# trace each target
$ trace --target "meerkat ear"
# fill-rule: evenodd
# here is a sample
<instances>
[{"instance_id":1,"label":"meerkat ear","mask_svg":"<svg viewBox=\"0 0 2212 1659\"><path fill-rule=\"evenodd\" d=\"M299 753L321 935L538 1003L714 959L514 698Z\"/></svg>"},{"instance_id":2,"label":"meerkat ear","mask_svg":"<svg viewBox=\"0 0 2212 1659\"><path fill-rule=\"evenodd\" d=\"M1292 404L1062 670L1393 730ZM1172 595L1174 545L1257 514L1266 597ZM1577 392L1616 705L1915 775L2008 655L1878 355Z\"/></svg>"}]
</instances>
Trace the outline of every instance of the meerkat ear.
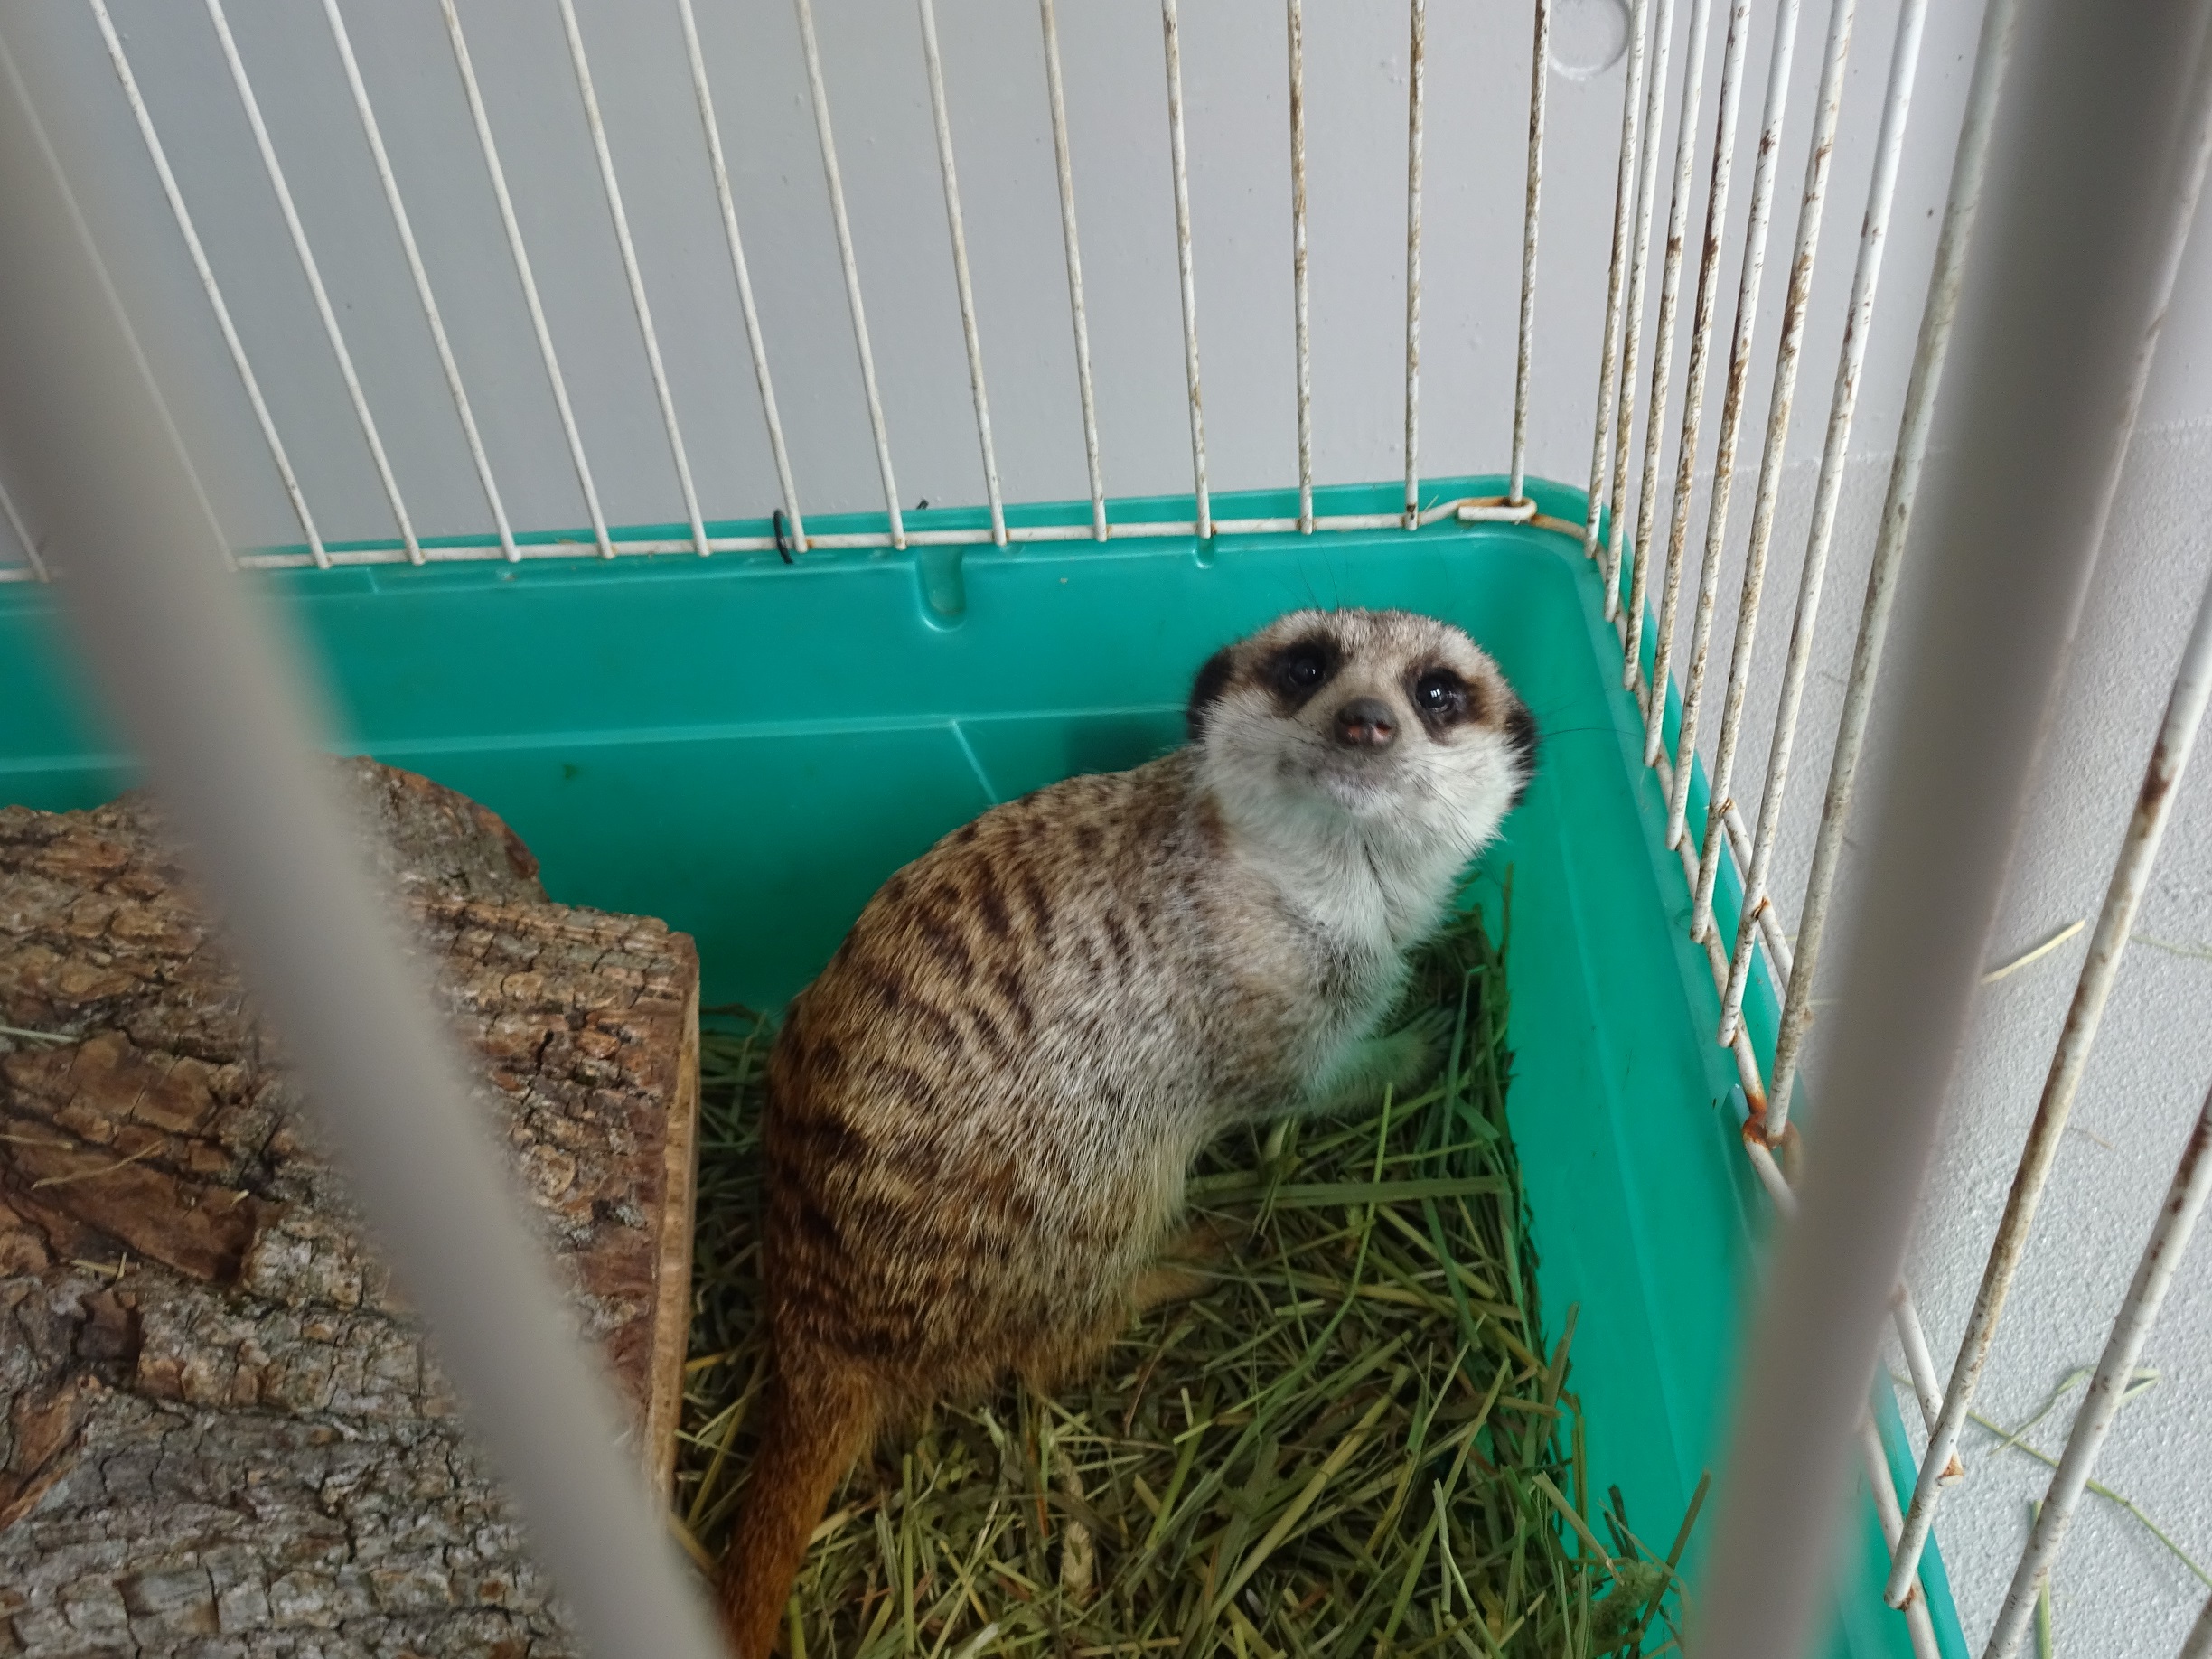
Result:
<instances>
[{"instance_id":1,"label":"meerkat ear","mask_svg":"<svg viewBox=\"0 0 2212 1659\"><path fill-rule=\"evenodd\" d=\"M1195 675L1186 709L1186 727L1189 739L1195 743L1202 738L1206 718L1212 707L1222 696L1231 677L1234 663L1234 647L1224 647L1206 661Z\"/></svg>"}]
</instances>

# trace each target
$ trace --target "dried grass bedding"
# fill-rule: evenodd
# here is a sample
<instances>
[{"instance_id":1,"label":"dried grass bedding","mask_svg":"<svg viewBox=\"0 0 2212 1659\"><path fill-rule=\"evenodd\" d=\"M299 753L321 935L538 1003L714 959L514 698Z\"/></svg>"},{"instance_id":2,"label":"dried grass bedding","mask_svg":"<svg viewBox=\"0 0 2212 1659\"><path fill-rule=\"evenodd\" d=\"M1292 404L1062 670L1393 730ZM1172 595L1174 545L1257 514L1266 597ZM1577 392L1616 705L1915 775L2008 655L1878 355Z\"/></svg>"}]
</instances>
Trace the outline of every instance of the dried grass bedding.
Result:
<instances>
[{"instance_id":1,"label":"dried grass bedding","mask_svg":"<svg viewBox=\"0 0 2212 1659\"><path fill-rule=\"evenodd\" d=\"M1364 1116L1283 1123L1220 1141L1193 1171L1191 1205L1233 1240L1210 1294L1158 1310L1129 1329L1099 1375L1050 1400L1011 1384L990 1401L937 1410L920 1432L857 1468L817 1531L785 1626L792 1659L978 1659L982 1654L1312 1659L1354 1654L1580 1659L1672 1650L1683 1600L1673 1573L1697 1506L1672 1538L1637 1539L1617 1499L1588 1492L1579 1404L1569 1382L1574 1309L1549 1337L1540 1318L1523 1198L1504 1106L1509 1078L1504 954L1470 910L1422 953L1405 1012L1444 1009L1452 1033L1444 1074L1417 1099L1381 1101ZM749 1416L769 1371L759 1308L756 1141L770 1020L734 1008L706 1020L694 1318L675 1503L680 1532L703 1561L719 1550L750 1464Z\"/></svg>"}]
</instances>

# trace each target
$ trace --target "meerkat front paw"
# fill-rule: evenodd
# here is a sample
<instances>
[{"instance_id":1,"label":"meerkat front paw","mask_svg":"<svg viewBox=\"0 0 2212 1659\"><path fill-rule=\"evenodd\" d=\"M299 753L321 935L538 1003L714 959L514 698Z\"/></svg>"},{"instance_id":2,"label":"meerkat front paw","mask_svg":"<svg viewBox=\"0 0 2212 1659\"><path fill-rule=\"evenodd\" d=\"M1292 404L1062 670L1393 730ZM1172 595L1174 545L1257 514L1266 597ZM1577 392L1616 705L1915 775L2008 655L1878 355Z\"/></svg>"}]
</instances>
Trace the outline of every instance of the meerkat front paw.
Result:
<instances>
[{"instance_id":1,"label":"meerkat front paw","mask_svg":"<svg viewBox=\"0 0 2212 1659\"><path fill-rule=\"evenodd\" d=\"M1393 1045L1392 1055L1398 1068L1383 1080L1399 1098L1406 1098L1427 1088L1442 1073L1448 1062L1456 1023L1453 1014L1443 1008L1431 1006L1380 1041Z\"/></svg>"},{"instance_id":2,"label":"meerkat front paw","mask_svg":"<svg viewBox=\"0 0 2212 1659\"><path fill-rule=\"evenodd\" d=\"M1420 1092L1437 1077L1446 1062L1453 1026L1452 1017L1441 1009L1431 1008L1396 1029L1354 1044L1302 1109L1303 1114L1317 1115L1374 1104L1386 1092L1401 1101Z\"/></svg>"},{"instance_id":3,"label":"meerkat front paw","mask_svg":"<svg viewBox=\"0 0 2212 1659\"><path fill-rule=\"evenodd\" d=\"M1139 1317L1160 1307L1204 1296L1218 1286L1219 1278L1188 1263L1161 1261L1143 1270L1131 1283L1128 1296L1131 1314Z\"/></svg>"},{"instance_id":4,"label":"meerkat front paw","mask_svg":"<svg viewBox=\"0 0 2212 1659\"><path fill-rule=\"evenodd\" d=\"M1236 1245L1251 1234L1251 1225L1239 1223L1225 1216L1211 1215L1191 1221L1160 1250L1160 1261L1203 1266L1212 1264L1233 1253Z\"/></svg>"},{"instance_id":5,"label":"meerkat front paw","mask_svg":"<svg viewBox=\"0 0 2212 1659\"><path fill-rule=\"evenodd\" d=\"M1186 1300L1208 1293L1223 1280L1220 1264L1248 1231L1223 1218L1208 1217L1193 1221L1163 1246L1158 1256L1134 1279L1129 1294L1133 1311L1140 1314L1167 1303Z\"/></svg>"}]
</instances>

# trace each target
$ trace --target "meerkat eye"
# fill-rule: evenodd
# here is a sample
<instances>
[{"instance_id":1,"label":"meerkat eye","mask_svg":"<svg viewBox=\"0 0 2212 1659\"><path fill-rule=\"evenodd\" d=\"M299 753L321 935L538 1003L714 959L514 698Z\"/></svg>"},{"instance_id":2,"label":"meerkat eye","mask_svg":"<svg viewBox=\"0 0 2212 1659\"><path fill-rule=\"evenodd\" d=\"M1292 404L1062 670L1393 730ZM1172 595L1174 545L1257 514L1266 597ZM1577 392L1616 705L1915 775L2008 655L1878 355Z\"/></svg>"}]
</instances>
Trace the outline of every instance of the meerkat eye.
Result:
<instances>
[{"instance_id":1,"label":"meerkat eye","mask_svg":"<svg viewBox=\"0 0 2212 1659\"><path fill-rule=\"evenodd\" d=\"M1414 687L1414 699L1418 708L1426 715L1448 717L1462 712L1467 705L1465 683L1456 675L1446 670L1431 670L1420 677Z\"/></svg>"},{"instance_id":2,"label":"meerkat eye","mask_svg":"<svg viewBox=\"0 0 2212 1659\"><path fill-rule=\"evenodd\" d=\"M1320 683L1326 675L1327 665L1322 651L1312 646L1300 646L1293 649L1285 654L1278 670L1279 680L1285 688L1296 691L1309 691Z\"/></svg>"}]
</instances>

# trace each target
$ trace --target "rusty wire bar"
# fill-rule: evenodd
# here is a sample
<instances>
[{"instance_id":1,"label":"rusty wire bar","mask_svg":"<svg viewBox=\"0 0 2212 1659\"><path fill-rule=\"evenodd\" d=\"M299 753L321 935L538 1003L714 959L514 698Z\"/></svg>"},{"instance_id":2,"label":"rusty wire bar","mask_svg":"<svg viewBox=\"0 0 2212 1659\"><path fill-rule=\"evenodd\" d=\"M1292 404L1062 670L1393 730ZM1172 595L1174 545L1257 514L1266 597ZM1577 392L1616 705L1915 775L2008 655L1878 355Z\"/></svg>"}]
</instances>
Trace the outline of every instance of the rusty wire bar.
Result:
<instances>
[{"instance_id":1,"label":"rusty wire bar","mask_svg":"<svg viewBox=\"0 0 2212 1659\"><path fill-rule=\"evenodd\" d=\"M2187 769L2212 691L2212 585L2207 583L2128 823L2096 924L1985 1268L1907 1516L1905 1539L1889 1587L1894 1602L1917 1563L1929 1532L1939 1490L1936 1476L1955 1449L1994 1341L2008 1291L2023 1256L2041 1193L2048 1181L2157 853L2170 818L2175 790Z\"/></svg>"},{"instance_id":2,"label":"rusty wire bar","mask_svg":"<svg viewBox=\"0 0 2212 1659\"><path fill-rule=\"evenodd\" d=\"M1900 1535L1902 1520L1896 1489L1890 1476L1889 1461L1871 1415L1861 1418L1860 1429L1861 1451L1885 1541L1893 1551ZM1915 1659L1941 1659L1941 1649L1937 1644L1925 1593L1917 1584L1903 1611Z\"/></svg>"},{"instance_id":3,"label":"rusty wire bar","mask_svg":"<svg viewBox=\"0 0 2212 1659\"><path fill-rule=\"evenodd\" d=\"M1747 1033L1739 1031L1729 1046L1736 1064L1749 1118L1756 1120L1764 1111L1766 1093L1757 1054ZM1795 1214L1795 1199L1770 1148L1756 1137L1746 1135L1745 1147L1757 1175L1779 1212L1786 1217ZM1717 939L1709 937L1702 944L1717 992L1725 985L1729 961ZM1673 779L1673 762L1663 751L1653 769L1663 796L1671 791ZM1673 848L1682 866L1686 885L1695 879L1695 853L1686 840ZM1647 707L1654 689L1639 680L1634 690L1640 707Z\"/></svg>"},{"instance_id":4,"label":"rusty wire bar","mask_svg":"<svg viewBox=\"0 0 2212 1659\"><path fill-rule=\"evenodd\" d=\"M411 564L423 563L422 550L323 281L220 1L205 0L205 6L320 320L340 370L352 408Z\"/></svg>"},{"instance_id":5,"label":"rusty wire bar","mask_svg":"<svg viewBox=\"0 0 2212 1659\"><path fill-rule=\"evenodd\" d=\"M1187 178L1177 0L1162 0L1162 9L1179 278L1184 328L1188 409L1192 446L1196 536L1204 541L1214 534L1206 473L1198 342L1195 313L1196 304Z\"/></svg>"},{"instance_id":6,"label":"rusty wire bar","mask_svg":"<svg viewBox=\"0 0 2212 1659\"><path fill-rule=\"evenodd\" d=\"M1606 308L1601 333L1600 374L1583 539L1585 556L1598 562L1609 475L1610 443L1619 370L1625 288L1635 206L1640 117L1650 0L1634 0L1631 14ZM1606 594L1606 616L1610 621L1617 606L1617 596L1608 582Z\"/></svg>"},{"instance_id":7,"label":"rusty wire bar","mask_svg":"<svg viewBox=\"0 0 2212 1659\"><path fill-rule=\"evenodd\" d=\"M1551 0L1536 0L1530 102L1528 168L1526 186L1514 421L1511 448L1509 501L1519 504L1523 499L1530 382L1532 355L1539 219Z\"/></svg>"},{"instance_id":8,"label":"rusty wire bar","mask_svg":"<svg viewBox=\"0 0 2212 1659\"><path fill-rule=\"evenodd\" d=\"M795 0L811 104L842 272L885 502L891 546L903 550L907 542L892 462L887 430L879 392L845 199L811 0Z\"/></svg>"},{"instance_id":9,"label":"rusty wire bar","mask_svg":"<svg viewBox=\"0 0 2212 1659\"><path fill-rule=\"evenodd\" d=\"M792 540L801 548L807 545L804 529L737 220L734 194L698 30L693 0L678 0L678 8L714 182L772 455Z\"/></svg>"},{"instance_id":10,"label":"rusty wire bar","mask_svg":"<svg viewBox=\"0 0 2212 1659\"><path fill-rule=\"evenodd\" d=\"M1941 1412L1942 1392L1932 1354L1917 1308L1901 1283L1893 1295L1894 1321L1907 1362L1913 1393L1921 1413L1926 1429L1932 1430Z\"/></svg>"},{"instance_id":11,"label":"rusty wire bar","mask_svg":"<svg viewBox=\"0 0 2212 1659\"><path fill-rule=\"evenodd\" d=\"M324 13L423 312L483 491L493 518L501 550L509 563L520 559L512 530L418 246L347 30L335 0L323 0Z\"/></svg>"},{"instance_id":12,"label":"rusty wire bar","mask_svg":"<svg viewBox=\"0 0 2212 1659\"><path fill-rule=\"evenodd\" d=\"M1775 1206L1783 1216L1796 1214L1796 1200L1770 1148L1756 1132L1767 1106L1756 1052L1739 1026L1722 1036L1723 1046L1732 1048L1746 1097L1752 1102L1752 1131L1745 1135L1745 1150ZM1899 1333L1906 1348L1925 1418L1932 1423L1937 1404L1936 1376L1914 1301L1903 1285L1898 1285L1892 1298ZM1833 113L1841 103L1841 55L1832 39L1823 77L1823 111L1827 118L1822 128L1832 137ZM1786 978L1792 960L1787 942L1773 915L1761 915L1753 924L1762 924L1767 937L1767 950L1780 977ZM1748 836L1733 804L1723 801L1719 815L1740 858L1748 845ZM1712 939L1702 937L1714 974L1714 987L1724 992L1729 983L1729 963ZM1659 784L1670 800L1677 784L1677 773L1669 758L1662 754L1657 764ZM1686 845L1676 845L1683 863L1683 875L1693 888L1699 879L1699 859ZM1892 1506L1896 1506L1896 1493L1889 1483L1889 1467L1870 1468L1870 1480L1875 1481ZM1630 656L1630 681L1649 708L1648 695L1632 672L1636 661ZM1946 1472L1946 1480L1954 1480L1964 1472L1954 1459ZM1916 1641L1920 1641L1920 1626L1927 1623L1924 1609L1916 1625ZM1902 108L1896 108L1896 124L1902 125ZM1926 1641L1934 1641L1934 1633L1926 1629ZM1767 127L1772 130L1777 124L1770 118ZM1918 45L1917 34L1910 49ZM1926 1651L1934 1655L1934 1647Z\"/></svg>"},{"instance_id":13,"label":"rusty wire bar","mask_svg":"<svg viewBox=\"0 0 2212 1659\"><path fill-rule=\"evenodd\" d=\"M710 549L668 375L661 351L582 35L572 0L558 0L558 8L644 352L697 553L704 558Z\"/></svg>"},{"instance_id":14,"label":"rusty wire bar","mask_svg":"<svg viewBox=\"0 0 2212 1659\"><path fill-rule=\"evenodd\" d=\"M1984 1659L2011 1659L2024 1636L2040 1587L2064 1542L2069 1523L2115 1418L2143 1348L2212 1189L2212 1094L2207 1095L2198 1114L2070 1432L1985 1649Z\"/></svg>"},{"instance_id":15,"label":"rusty wire bar","mask_svg":"<svg viewBox=\"0 0 2212 1659\"><path fill-rule=\"evenodd\" d=\"M1420 301L1420 268L1425 35L1425 0L1410 0L1406 287L1404 442L1404 529L1418 530L1420 513L1419 499L1419 384Z\"/></svg>"},{"instance_id":16,"label":"rusty wire bar","mask_svg":"<svg viewBox=\"0 0 2212 1659\"><path fill-rule=\"evenodd\" d=\"M1665 114L1665 65L1674 42L1674 0L1658 0L1640 129L1635 250L1628 259L1628 309L1621 321L1621 383L1613 444L1613 489L1608 508L1614 529L1606 538L1606 623L1621 616L1621 552L1628 528L1628 455L1637 421L1637 355L1644 342L1644 277L1650 268L1650 249L1653 246L1653 202L1659 193L1659 126ZM1641 666L1641 624L1632 614L1624 624L1624 660L1620 683L1635 689ZM1633 584L1640 607L1649 534L1644 509L1638 508L1634 558L1638 560Z\"/></svg>"},{"instance_id":17,"label":"rusty wire bar","mask_svg":"<svg viewBox=\"0 0 2212 1659\"><path fill-rule=\"evenodd\" d=\"M1664 714L1677 622L1718 288L1741 97L1741 81L1750 23L1750 0L1732 0L1724 49L1715 136L1672 501L1663 596L1652 680L1658 692L1647 717L1645 764L1653 764L1663 745ZM1684 747L1677 765L1675 794L1685 792L1693 747ZM1671 810L1667 845L1677 846L1682 838ZM1695 728L1685 699L1683 726L1693 738ZM1654 425L1664 400L1654 391Z\"/></svg>"},{"instance_id":18,"label":"rusty wire bar","mask_svg":"<svg viewBox=\"0 0 2212 1659\"><path fill-rule=\"evenodd\" d=\"M440 0L455 58L532 327L598 550L607 559L615 555L534 276L466 41L453 0Z\"/></svg>"},{"instance_id":19,"label":"rusty wire bar","mask_svg":"<svg viewBox=\"0 0 2212 1659\"><path fill-rule=\"evenodd\" d=\"M1799 1651L1823 1601L1850 1484L1850 1444L1864 1411L1884 1319L1979 987L1982 961L2070 642L2090 587L2191 201L2175 183L2176 141L2197 135L2194 70L2205 24L2200 0L2166 0L2115 13L2040 0L2023 36L2017 97L1988 189L1982 278L1961 334L1945 431L1951 442L1913 534L1927 567L1889 701L1906 741L1889 746L1864 839L1867 860L1823 1080L1828 1111L1795 1226L1783 1230L1736 1395L1742 1402L1722 1483L1704 1593L1685 1647L1704 1659L1755 1659ZM2088 239L2048 211L2050 200L2096 200L2102 234ZM1897 1600L1910 1588L1913 1544L1908 1517ZM1933 1449L1923 1464L1923 1490L1943 1462Z\"/></svg>"},{"instance_id":20,"label":"rusty wire bar","mask_svg":"<svg viewBox=\"0 0 2212 1659\"><path fill-rule=\"evenodd\" d=\"M1092 511L1092 536L1102 542L1109 537L1089 344L1071 160L1057 28L1054 0L1040 0L1040 14L1063 233L1064 255L1068 278L1080 403Z\"/></svg>"},{"instance_id":21,"label":"rusty wire bar","mask_svg":"<svg viewBox=\"0 0 2212 1659\"><path fill-rule=\"evenodd\" d=\"M1798 1061L1813 1017L1812 993L1841 857L1898 575L1919 492L1964 271L2022 0L1987 0L1942 223L1924 306L1842 714L1776 1037L1766 1125L1769 1138L1779 1138L1786 1125Z\"/></svg>"},{"instance_id":22,"label":"rusty wire bar","mask_svg":"<svg viewBox=\"0 0 2212 1659\"><path fill-rule=\"evenodd\" d=\"M1682 699L1673 789L1669 797L1667 838L1670 848L1682 843L1701 719L1747 382L1755 335L1799 7L1796 0L1785 0L1778 9L1747 228L1692 633L1690 665ZM1666 600L1655 672L1663 685L1674 629L1674 605L1680 591L1681 531L1686 526L1696 445L1691 418L1701 398L1701 358L1693 351L1692 372L1692 401L1685 409L1685 441L1680 458ZM1777 349L1776 383L1786 439L1789 398L1804 323L1803 299L1793 272L1792 307L1786 307L1784 336ZM1711 788L1708 841L1717 842L1732 806L1726 780L1716 767ZM1800 238L1809 217L1816 230L1821 198L1808 197L1800 212ZM1826 148L1816 138L1811 154L1824 195ZM1701 943L1706 933L1702 911L1693 903L1691 936ZM1747 578L1764 553L1755 535L1747 560ZM1706 325L1706 274L1701 267L1700 330ZM1709 209L1707 259L1714 262L1718 246ZM1709 894L1704 860L1701 862L1692 894ZM1767 455L1774 459L1776 435L1770 408ZM1717 153L1715 190L1721 190ZM1737 46L1732 15L1729 46ZM1760 483L1767 482L1763 460Z\"/></svg>"},{"instance_id":23,"label":"rusty wire bar","mask_svg":"<svg viewBox=\"0 0 2212 1659\"><path fill-rule=\"evenodd\" d=\"M1681 110L1676 135L1675 157L1651 379L1652 387L1636 508L1632 581L1625 651L1625 682L1632 686L1640 679L1641 646L1651 562L1650 548L1658 491L1658 474L1673 365L1673 336L1679 305L1680 274L1687 225L1711 0L1693 0L1685 52ZM1632 366L1633 346L1625 363L1621 422L1625 433L1633 413L1626 379ZM1664 680L1654 676L1653 706L1664 712L1665 698ZM1665 80L1663 55L1654 82L1656 89ZM1646 764L1658 758L1655 746L1646 744ZM1641 326L1636 305L1632 303L1632 329ZM1646 127L1655 149L1657 122ZM1640 245L1648 234L1645 226L1639 225Z\"/></svg>"},{"instance_id":24,"label":"rusty wire bar","mask_svg":"<svg viewBox=\"0 0 2212 1659\"><path fill-rule=\"evenodd\" d=\"M958 188L954 155L933 0L918 0L927 73L981 460L983 467L993 543L1002 548L1008 545L1007 528L992 438L979 331Z\"/></svg>"},{"instance_id":25,"label":"rusty wire bar","mask_svg":"<svg viewBox=\"0 0 2212 1659\"><path fill-rule=\"evenodd\" d=\"M214 314L222 338L317 568L329 568L330 559L248 359L167 156L105 0L88 0L110 60L194 268ZM227 562L234 562L226 544L223 551Z\"/></svg>"},{"instance_id":26,"label":"rusty wire bar","mask_svg":"<svg viewBox=\"0 0 2212 1659\"><path fill-rule=\"evenodd\" d=\"M1813 135L1794 248L1730 654L1692 920L1692 938L1702 941L1712 924L1711 906L1731 808L1734 767L1788 437L1854 15L1856 0L1832 0ZM1723 442L1729 472L1717 473L1694 635L1692 674L1682 717L1683 774L1694 748L1696 709L1709 664L1713 605L1721 560L1726 480L1733 471L1733 434ZM1681 799L1670 805L1670 825L1679 832L1687 807L1687 792L1677 776ZM1739 413L1741 396L1731 362L1729 394L1731 408ZM1741 868L1749 862L1750 849L1739 842L1731 848ZM1762 163L1778 140L1772 147L1762 138Z\"/></svg>"},{"instance_id":27,"label":"rusty wire bar","mask_svg":"<svg viewBox=\"0 0 2212 1659\"><path fill-rule=\"evenodd\" d=\"M1295 331L1297 425L1299 504L1297 527L1303 535L1314 532L1311 383L1303 57L1302 0L1287 0L1288 55Z\"/></svg>"},{"instance_id":28,"label":"rusty wire bar","mask_svg":"<svg viewBox=\"0 0 2212 1659\"><path fill-rule=\"evenodd\" d=\"M1772 915L1767 886L1786 797L1797 722L1808 676L1825 571L1837 515L1851 433L1900 164L1926 14L1926 0L1905 0L1899 10L1879 136L1828 420L1788 654L1777 698L1768 762L1729 984L1724 992L1720 1038L1726 1043L1736 1030L1749 977L1754 931ZM1776 969L1786 982L1792 970Z\"/></svg>"},{"instance_id":29,"label":"rusty wire bar","mask_svg":"<svg viewBox=\"0 0 2212 1659\"><path fill-rule=\"evenodd\" d=\"M1743 403L1756 331L1774 192L1799 11L1798 0L1783 0L1777 11L1726 375L1695 620L1691 669L1684 691L1666 839L1670 848L1681 842L1707 661L1709 640L1731 496ZM1663 686L1667 677L1696 455L1705 362L1732 159L1734 120L1730 98L1748 45L1748 6L1731 12L1696 320L1671 531L1665 603L1654 677ZM1725 787L1715 783L1711 818L1726 818ZM1701 942L1704 931L1693 923L1691 937ZM1786 333L1777 365L1789 355Z\"/></svg>"}]
</instances>

